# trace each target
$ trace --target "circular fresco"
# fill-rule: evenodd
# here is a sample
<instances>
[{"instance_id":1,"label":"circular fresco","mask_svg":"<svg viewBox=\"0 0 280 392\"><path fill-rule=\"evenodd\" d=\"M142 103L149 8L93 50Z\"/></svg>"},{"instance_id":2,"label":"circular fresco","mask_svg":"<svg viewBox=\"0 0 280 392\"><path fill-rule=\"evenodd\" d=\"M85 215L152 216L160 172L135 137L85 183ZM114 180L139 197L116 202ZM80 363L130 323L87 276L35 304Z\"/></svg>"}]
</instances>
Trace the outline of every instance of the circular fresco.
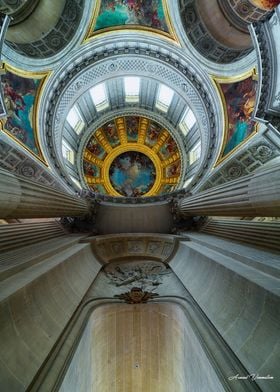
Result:
<instances>
[{"instance_id":1,"label":"circular fresco","mask_svg":"<svg viewBox=\"0 0 280 392\"><path fill-rule=\"evenodd\" d=\"M153 187L156 176L156 170L152 161L143 153L134 151L128 151L117 156L112 163L109 170L109 175L110 181L114 189L122 196L133 197L142 196L149 192L149 190Z\"/></svg>"},{"instance_id":2,"label":"circular fresco","mask_svg":"<svg viewBox=\"0 0 280 392\"><path fill-rule=\"evenodd\" d=\"M147 197L171 192L177 188L181 177L181 157L177 143L169 131L154 121L145 117L137 116L121 116L106 122L90 135L83 149L83 173L85 182L92 192L114 196L133 197Z\"/></svg>"}]
</instances>

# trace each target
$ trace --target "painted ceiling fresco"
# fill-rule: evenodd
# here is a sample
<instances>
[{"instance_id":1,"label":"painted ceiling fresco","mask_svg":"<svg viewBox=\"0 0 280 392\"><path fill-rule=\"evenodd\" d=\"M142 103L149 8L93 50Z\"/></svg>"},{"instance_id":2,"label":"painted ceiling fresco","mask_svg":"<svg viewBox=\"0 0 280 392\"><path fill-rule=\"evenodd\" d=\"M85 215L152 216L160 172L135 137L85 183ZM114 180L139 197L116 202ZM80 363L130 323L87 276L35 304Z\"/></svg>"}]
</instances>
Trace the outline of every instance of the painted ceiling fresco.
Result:
<instances>
[{"instance_id":1,"label":"painted ceiling fresco","mask_svg":"<svg viewBox=\"0 0 280 392\"><path fill-rule=\"evenodd\" d=\"M134 197L144 196L150 190L154 184L156 175L155 167L152 161L143 153L135 151L128 151L116 157L112 163L109 171L110 181L116 191L123 196Z\"/></svg>"},{"instance_id":2,"label":"painted ceiling fresco","mask_svg":"<svg viewBox=\"0 0 280 392\"><path fill-rule=\"evenodd\" d=\"M167 24L165 18L162 0L102 0L100 3L99 9L95 25L93 29L95 31L102 30L118 26L140 26L159 30L164 32L168 32Z\"/></svg>"},{"instance_id":3,"label":"painted ceiling fresco","mask_svg":"<svg viewBox=\"0 0 280 392\"><path fill-rule=\"evenodd\" d=\"M36 98L39 93L41 78L33 78L23 77L7 71L2 78L2 85L4 96L4 100L8 116L7 117L4 123L4 129L10 136L14 138L22 144L29 150L36 155L42 158L37 140L35 128L35 109L34 109Z\"/></svg>"},{"instance_id":4,"label":"painted ceiling fresco","mask_svg":"<svg viewBox=\"0 0 280 392\"><path fill-rule=\"evenodd\" d=\"M137 116L127 116L117 118L105 124L94 133L86 144L83 155L83 177L89 188L95 192L109 195L133 197L148 196L169 192L175 189L180 180L181 172L181 164L180 155L177 144L168 131L158 124L146 118Z\"/></svg>"},{"instance_id":5,"label":"painted ceiling fresco","mask_svg":"<svg viewBox=\"0 0 280 392\"><path fill-rule=\"evenodd\" d=\"M253 0L252 2L258 7L260 8L269 10L274 8L278 5L280 4L280 0Z\"/></svg>"},{"instance_id":6,"label":"painted ceiling fresco","mask_svg":"<svg viewBox=\"0 0 280 392\"><path fill-rule=\"evenodd\" d=\"M253 79L253 75L243 80L233 83L220 83L219 85L225 107L226 124L224 144L222 149L221 158L223 158L233 151L251 135L257 130L257 124L251 119L256 100L257 81Z\"/></svg>"}]
</instances>

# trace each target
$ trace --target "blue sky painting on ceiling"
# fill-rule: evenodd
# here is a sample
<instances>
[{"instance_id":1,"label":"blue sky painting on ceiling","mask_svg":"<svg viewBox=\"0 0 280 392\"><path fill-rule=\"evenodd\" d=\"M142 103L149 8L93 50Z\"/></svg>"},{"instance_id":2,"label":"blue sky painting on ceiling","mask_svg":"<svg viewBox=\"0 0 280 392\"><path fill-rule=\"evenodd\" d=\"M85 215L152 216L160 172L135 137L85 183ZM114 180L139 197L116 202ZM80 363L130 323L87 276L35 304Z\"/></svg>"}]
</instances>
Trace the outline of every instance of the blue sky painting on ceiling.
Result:
<instances>
[{"instance_id":1,"label":"blue sky painting on ceiling","mask_svg":"<svg viewBox=\"0 0 280 392\"><path fill-rule=\"evenodd\" d=\"M169 32L166 24L163 7L162 0L101 0L100 8L95 26L94 31L116 26L131 25L138 25L158 29L165 32Z\"/></svg>"},{"instance_id":2,"label":"blue sky painting on ceiling","mask_svg":"<svg viewBox=\"0 0 280 392\"><path fill-rule=\"evenodd\" d=\"M153 162L145 155L139 152L130 151L121 154L112 162L109 173L111 184L118 193L124 196L132 197L136 197L144 195L153 187L155 181L156 173Z\"/></svg>"}]
</instances>

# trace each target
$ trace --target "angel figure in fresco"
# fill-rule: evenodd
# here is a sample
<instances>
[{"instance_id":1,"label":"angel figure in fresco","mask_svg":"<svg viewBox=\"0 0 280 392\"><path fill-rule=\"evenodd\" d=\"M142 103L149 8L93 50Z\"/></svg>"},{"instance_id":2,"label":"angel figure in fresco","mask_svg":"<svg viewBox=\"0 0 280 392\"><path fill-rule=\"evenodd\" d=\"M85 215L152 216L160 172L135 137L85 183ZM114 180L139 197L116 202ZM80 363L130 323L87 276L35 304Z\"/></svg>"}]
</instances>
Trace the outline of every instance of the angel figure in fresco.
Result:
<instances>
[{"instance_id":1,"label":"angel figure in fresco","mask_svg":"<svg viewBox=\"0 0 280 392\"><path fill-rule=\"evenodd\" d=\"M180 174L180 162L178 162L180 161L176 162L168 168L168 177L172 177L177 176Z\"/></svg>"},{"instance_id":2,"label":"angel figure in fresco","mask_svg":"<svg viewBox=\"0 0 280 392\"><path fill-rule=\"evenodd\" d=\"M92 138L89 143L88 142L87 148L91 153L97 156L101 153L101 148L97 141L96 142L95 138Z\"/></svg>"},{"instance_id":3,"label":"angel figure in fresco","mask_svg":"<svg viewBox=\"0 0 280 392\"><path fill-rule=\"evenodd\" d=\"M106 128L104 128L104 133L105 131L106 137L107 135L112 142L117 142L119 140L117 132L115 126L116 125L112 122L107 124Z\"/></svg>"},{"instance_id":4,"label":"angel figure in fresco","mask_svg":"<svg viewBox=\"0 0 280 392\"><path fill-rule=\"evenodd\" d=\"M165 147L167 154L163 154L166 155L170 155L176 152L177 150L177 146L175 140L172 138L170 136L166 142Z\"/></svg>"},{"instance_id":5,"label":"angel figure in fresco","mask_svg":"<svg viewBox=\"0 0 280 392\"><path fill-rule=\"evenodd\" d=\"M126 123L127 127L126 126L128 138L129 137L133 139L136 139L138 135L138 123L137 119L136 119L132 117L132 118L127 119Z\"/></svg>"},{"instance_id":6,"label":"angel figure in fresco","mask_svg":"<svg viewBox=\"0 0 280 392\"><path fill-rule=\"evenodd\" d=\"M13 87L9 84L7 80L5 80L3 84L3 88L5 100L6 107L8 111L8 114L11 115L9 112L13 113L15 114L18 119L19 117L19 110L23 111L25 107L25 103L23 98L20 94L15 91Z\"/></svg>"},{"instance_id":7,"label":"angel figure in fresco","mask_svg":"<svg viewBox=\"0 0 280 392\"><path fill-rule=\"evenodd\" d=\"M89 176L94 176L92 177L96 176L96 168L91 164L87 162L84 162L84 173Z\"/></svg>"},{"instance_id":8,"label":"angel figure in fresco","mask_svg":"<svg viewBox=\"0 0 280 392\"><path fill-rule=\"evenodd\" d=\"M244 97L246 100L243 106L243 111L247 119L250 119L254 110L255 105L256 95L255 90L252 89L252 90L244 94Z\"/></svg>"},{"instance_id":9,"label":"angel figure in fresco","mask_svg":"<svg viewBox=\"0 0 280 392\"><path fill-rule=\"evenodd\" d=\"M156 125L152 124L150 125L150 129L148 133L148 136L151 141L155 141L158 137L161 131Z\"/></svg>"}]
</instances>

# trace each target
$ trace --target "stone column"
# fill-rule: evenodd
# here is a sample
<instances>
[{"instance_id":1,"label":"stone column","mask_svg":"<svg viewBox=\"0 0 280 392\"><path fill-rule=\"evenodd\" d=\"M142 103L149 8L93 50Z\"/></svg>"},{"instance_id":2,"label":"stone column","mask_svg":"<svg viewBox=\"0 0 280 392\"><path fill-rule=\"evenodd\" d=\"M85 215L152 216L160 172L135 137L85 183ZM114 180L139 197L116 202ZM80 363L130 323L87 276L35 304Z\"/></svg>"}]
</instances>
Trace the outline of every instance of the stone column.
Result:
<instances>
[{"instance_id":1,"label":"stone column","mask_svg":"<svg viewBox=\"0 0 280 392\"><path fill-rule=\"evenodd\" d=\"M278 163L270 167L261 169L251 174L245 176L240 179L215 187L192 196L182 199L177 202L178 213L184 216L194 216L198 215L203 216L255 216L280 216L280 171Z\"/></svg>"},{"instance_id":2,"label":"stone column","mask_svg":"<svg viewBox=\"0 0 280 392\"><path fill-rule=\"evenodd\" d=\"M248 26L249 24L257 22L270 12L272 8L277 6L278 1L274 0L270 1L266 0L218 0L218 3L223 13L228 20L231 25L240 30L248 33Z\"/></svg>"},{"instance_id":3,"label":"stone column","mask_svg":"<svg viewBox=\"0 0 280 392\"><path fill-rule=\"evenodd\" d=\"M0 219L27 218L45 218L71 216L81 216L86 215L89 210L87 202L80 198L54 189L40 184L0 168Z\"/></svg>"},{"instance_id":4,"label":"stone column","mask_svg":"<svg viewBox=\"0 0 280 392\"><path fill-rule=\"evenodd\" d=\"M207 224L199 231L205 233L246 243L267 248L272 249L280 250L280 222L259 222L244 220L230 220L226 219L222 220L212 219L207 222Z\"/></svg>"},{"instance_id":5,"label":"stone column","mask_svg":"<svg viewBox=\"0 0 280 392\"><path fill-rule=\"evenodd\" d=\"M55 221L43 222L22 223L6 224L0 225L0 254L15 249L21 248L21 247L36 243L52 238L56 238L61 236L66 235L66 233L60 223L54 220Z\"/></svg>"}]
</instances>

